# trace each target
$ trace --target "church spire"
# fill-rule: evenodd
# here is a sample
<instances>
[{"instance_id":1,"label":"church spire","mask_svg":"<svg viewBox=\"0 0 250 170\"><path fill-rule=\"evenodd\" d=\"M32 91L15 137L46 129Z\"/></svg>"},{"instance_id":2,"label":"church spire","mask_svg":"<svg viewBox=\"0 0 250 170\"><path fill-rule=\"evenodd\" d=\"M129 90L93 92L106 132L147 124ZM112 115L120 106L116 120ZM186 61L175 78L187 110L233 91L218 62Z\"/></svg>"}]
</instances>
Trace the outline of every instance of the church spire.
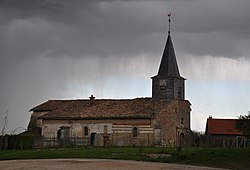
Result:
<instances>
[{"instance_id":1,"label":"church spire","mask_svg":"<svg viewBox=\"0 0 250 170\"><path fill-rule=\"evenodd\" d=\"M167 40L163 54L158 73L159 76L167 76L180 77L180 75L178 67L177 62L173 45L170 34L170 24L171 20L170 19L171 13L168 14L169 20L168 18L169 26L168 35Z\"/></svg>"},{"instance_id":2,"label":"church spire","mask_svg":"<svg viewBox=\"0 0 250 170\"><path fill-rule=\"evenodd\" d=\"M169 26L167 39L163 53L158 73L156 76L152 77L152 98L158 100L163 100L170 101L175 99L179 99L184 100L185 98L185 78L181 77L180 75L178 66L173 45L170 34L171 13L169 13L168 16L168 28Z\"/></svg>"}]
</instances>

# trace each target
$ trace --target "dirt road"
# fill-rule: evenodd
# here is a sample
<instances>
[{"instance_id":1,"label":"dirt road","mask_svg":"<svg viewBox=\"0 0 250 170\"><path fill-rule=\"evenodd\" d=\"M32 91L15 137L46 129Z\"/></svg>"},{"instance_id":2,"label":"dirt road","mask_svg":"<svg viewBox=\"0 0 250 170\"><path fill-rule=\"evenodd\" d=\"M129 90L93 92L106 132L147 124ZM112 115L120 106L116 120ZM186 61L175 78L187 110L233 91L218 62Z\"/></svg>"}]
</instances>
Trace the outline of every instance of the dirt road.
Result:
<instances>
[{"instance_id":1,"label":"dirt road","mask_svg":"<svg viewBox=\"0 0 250 170\"><path fill-rule=\"evenodd\" d=\"M161 163L146 162L134 161L118 160L96 159L41 159L39 160L18 160L0 161L0 169L3 170L44 170L48 169L79 170L79 169L84 170L167 170L165 169L174 170L180 169L183 170L215 170L215 168L204 167L184 165L173 164Z\"/></svg>"}]
</instances>

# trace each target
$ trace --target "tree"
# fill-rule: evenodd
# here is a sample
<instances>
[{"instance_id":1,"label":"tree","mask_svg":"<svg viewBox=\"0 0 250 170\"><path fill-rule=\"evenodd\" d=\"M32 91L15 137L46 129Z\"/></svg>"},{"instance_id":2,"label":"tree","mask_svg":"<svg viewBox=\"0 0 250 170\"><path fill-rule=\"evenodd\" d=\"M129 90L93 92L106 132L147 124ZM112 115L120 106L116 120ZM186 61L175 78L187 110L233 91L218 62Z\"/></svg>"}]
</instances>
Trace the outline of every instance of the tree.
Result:
<instances>
[{"instance_id":1,"label":"tree","mask_svg":"<svg viewBox=\"0 0 250 170\"><path fill-rule=\"evenodd\" d=\"M236 123L236 127L239 131L243 133L243 135L249 138L250 136L250 111L248 111L248 115L240 115L237 120Z\"/></svg>"},{"instance_id":2,"label":"tree","mask_svg":"<svg viewBox=\"0 0 250 170\"><path fill-rule=\"evenodd\" d=\"M1 136L4 136L5 130L8 120L9 109L8 111L7 109L4 119L4 124L1 132Z\"/></svg>"}]
</instances>

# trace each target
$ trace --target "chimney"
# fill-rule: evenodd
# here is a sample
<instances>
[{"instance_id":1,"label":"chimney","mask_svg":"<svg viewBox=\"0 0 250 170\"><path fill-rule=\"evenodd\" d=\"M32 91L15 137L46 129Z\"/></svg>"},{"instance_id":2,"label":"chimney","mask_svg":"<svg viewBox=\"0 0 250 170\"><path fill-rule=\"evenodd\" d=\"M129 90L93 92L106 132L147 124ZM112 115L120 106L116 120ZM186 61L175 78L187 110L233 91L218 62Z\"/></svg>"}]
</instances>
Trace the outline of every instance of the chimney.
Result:
<instances>
[{"instance_id":1,"label":"chimney","mask_svg":"<svg viewBox=\"0 0 250 170\"><path fill-rule=\"evenodd\" d=\"M209 119L212 119L212 115L209 115Z\"/></svg>"},{"instance_id":2,"label":"chimney","mask_svg":"<svg viewBox=\"0 0 250 170\"><path fill-rule=\"evenodd\" d=\"M94 104L95 97L92 95L88 98L90 98L90 106L93 106Z\"/></svg>"}]
</instances>

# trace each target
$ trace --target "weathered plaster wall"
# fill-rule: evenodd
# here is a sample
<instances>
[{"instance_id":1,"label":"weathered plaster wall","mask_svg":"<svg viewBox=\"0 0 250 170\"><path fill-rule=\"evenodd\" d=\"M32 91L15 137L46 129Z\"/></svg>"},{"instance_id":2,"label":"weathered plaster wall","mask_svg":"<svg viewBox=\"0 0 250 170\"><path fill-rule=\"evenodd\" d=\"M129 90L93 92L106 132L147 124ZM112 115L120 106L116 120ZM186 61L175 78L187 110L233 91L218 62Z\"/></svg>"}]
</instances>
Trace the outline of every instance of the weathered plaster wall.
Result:
<instances>
[{"instance_id":1,"label":"weathered plaster wall","mask_svg":"<svg viewBox=\"0 0 250 170\"><path fill-rule=\"evenodd\" d=\"M93 133L95 136L95 141L94 145L102 146L104 145L127 146L131 146L135 145L140 146L152 146L154 143L154 129L150 122L153 122L149 119L133 119L129 120L124 120L43 120L42 132L42 136L46 138L57 138L57 132L60 128L65 127L70 127L70 137L83 138L87 145L91 144L91 134ZM138 130L138 136L134 137L132 131L135 126ZM88 136L84 135L84 129L86 126L88 129ZM106 125L107 133L103 130Z\"/></svg>"}]
</instances>

